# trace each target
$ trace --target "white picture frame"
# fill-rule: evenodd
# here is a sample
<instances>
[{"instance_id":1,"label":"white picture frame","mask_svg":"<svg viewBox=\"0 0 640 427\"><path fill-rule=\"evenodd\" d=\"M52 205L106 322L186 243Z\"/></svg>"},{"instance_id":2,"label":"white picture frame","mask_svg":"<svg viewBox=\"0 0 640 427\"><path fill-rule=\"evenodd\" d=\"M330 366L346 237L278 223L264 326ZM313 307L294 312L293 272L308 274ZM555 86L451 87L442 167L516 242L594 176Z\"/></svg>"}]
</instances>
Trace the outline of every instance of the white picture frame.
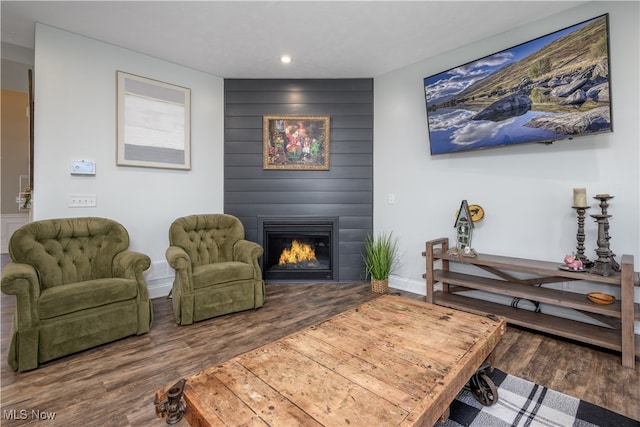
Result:
<instances>
[{"instance_id":1,"label":"white picture frame","mask_svg":"<svg viewBox=\"0 0 640 427\"><path fill-rule=\"evenodd\" d=\"M117 147L116 154L118 166L126 166L191 170L190 139L190 89L120 71L117 71Z\"/></svg>"}]
</instances>

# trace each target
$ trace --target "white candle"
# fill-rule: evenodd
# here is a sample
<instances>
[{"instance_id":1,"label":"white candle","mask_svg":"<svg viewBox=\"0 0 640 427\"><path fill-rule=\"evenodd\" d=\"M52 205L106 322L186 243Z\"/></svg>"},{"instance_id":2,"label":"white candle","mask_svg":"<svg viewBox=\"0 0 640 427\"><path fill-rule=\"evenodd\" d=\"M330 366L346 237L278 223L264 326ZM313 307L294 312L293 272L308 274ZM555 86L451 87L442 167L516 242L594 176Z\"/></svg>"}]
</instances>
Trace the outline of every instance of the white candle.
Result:
<instances>
[{"instance_id":1,"label":"white candle","mask_svg":"<svg viewBox=\"0 0 640 427\"><path fill-rule=\"evenodd\" d=\"M586 207L587 203L586 188L574 188L573 191L573 206L576 207Z\"/></svg>"}]
</instances>

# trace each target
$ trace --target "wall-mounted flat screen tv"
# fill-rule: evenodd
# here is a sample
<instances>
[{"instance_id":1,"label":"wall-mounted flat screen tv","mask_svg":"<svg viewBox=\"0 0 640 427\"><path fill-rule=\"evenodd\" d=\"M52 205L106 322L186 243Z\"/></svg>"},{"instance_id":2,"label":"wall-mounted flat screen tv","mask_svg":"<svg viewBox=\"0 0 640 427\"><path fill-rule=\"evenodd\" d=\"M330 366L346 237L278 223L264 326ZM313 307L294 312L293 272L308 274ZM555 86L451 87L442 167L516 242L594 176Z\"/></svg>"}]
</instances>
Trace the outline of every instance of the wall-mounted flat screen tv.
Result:
<instances>
[{"instance_id":1,"label":"wall-mounted flat screen tv","mask_svg":"<svg viewBox=\"0 0 640 427\"><path fill-rule=\"evenodd\" d=\"M551 142L585 135L612 131L611 111L610 107L608 13L589 20L426 78L424 84L431 155L534 142Z\"/></svg>"}]
</instances>

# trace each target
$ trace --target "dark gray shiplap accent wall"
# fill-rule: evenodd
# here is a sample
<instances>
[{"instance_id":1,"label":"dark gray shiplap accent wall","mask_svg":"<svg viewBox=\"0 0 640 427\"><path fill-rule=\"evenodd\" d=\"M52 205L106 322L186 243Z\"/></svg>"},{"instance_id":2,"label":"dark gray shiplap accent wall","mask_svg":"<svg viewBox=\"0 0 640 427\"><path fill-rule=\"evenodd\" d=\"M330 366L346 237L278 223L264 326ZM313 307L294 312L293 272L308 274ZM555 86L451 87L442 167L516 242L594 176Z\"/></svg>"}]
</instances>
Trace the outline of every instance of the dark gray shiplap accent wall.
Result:
<instances>
[{"instance_id":1,"label":"dark gray shiplap accent wall","mask_svg":"<svg viewBox=\"0 0 640 427\"><path fill-rule=\"evenodd\" d=\"M339 218L339 252L337 281L364 280L364 266L362 260L363 240L373 227L373 79L292 80L252 79L225 79L224 178L224 212L241 218L249 240L257 241L258 216L301 216L312 215ZM262 170L262 116L275 114L330 115L330 171L300 171Z\"/></svg>"}]
</instances>

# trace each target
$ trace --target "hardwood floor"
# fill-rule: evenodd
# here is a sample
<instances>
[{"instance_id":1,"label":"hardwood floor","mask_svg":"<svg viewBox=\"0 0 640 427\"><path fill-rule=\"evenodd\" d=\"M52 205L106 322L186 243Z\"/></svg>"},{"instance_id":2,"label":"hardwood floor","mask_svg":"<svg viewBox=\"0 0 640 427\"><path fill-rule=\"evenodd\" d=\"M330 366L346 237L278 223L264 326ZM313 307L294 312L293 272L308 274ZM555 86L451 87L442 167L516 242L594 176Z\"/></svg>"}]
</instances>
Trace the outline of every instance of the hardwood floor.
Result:
<instances>
[{"instance_id":1,"label":"hardwood floor","mask_svg":"<svg viewBox=\"0 0 640 427\"><path fill-rule=\"evenodd\" d=\"M3 294L0 298L1 358L0 362L2 425L117 426L166 426L165 420L155 418L153 399L156 390L222 361L321 321L376 297L368 283L348 284L268 284L265 306L259 309L215 318L188 326L176 326L170 300L163 298L154 300L154 323L150 333L125 339L48 363L33 371L13 373L5 362L15 297ZM605 407L640 421L640 369L633 370L622 367L618 355L510 327L496 350L496 368ZM55 420L44 424L31 418L32 410L55 414ZM29 419L22 421L8 421L12 410L19 418L21 409L27 411ZM401 292L403 296L419 299L424 297Z\"/></svg>"}]
</instances>

